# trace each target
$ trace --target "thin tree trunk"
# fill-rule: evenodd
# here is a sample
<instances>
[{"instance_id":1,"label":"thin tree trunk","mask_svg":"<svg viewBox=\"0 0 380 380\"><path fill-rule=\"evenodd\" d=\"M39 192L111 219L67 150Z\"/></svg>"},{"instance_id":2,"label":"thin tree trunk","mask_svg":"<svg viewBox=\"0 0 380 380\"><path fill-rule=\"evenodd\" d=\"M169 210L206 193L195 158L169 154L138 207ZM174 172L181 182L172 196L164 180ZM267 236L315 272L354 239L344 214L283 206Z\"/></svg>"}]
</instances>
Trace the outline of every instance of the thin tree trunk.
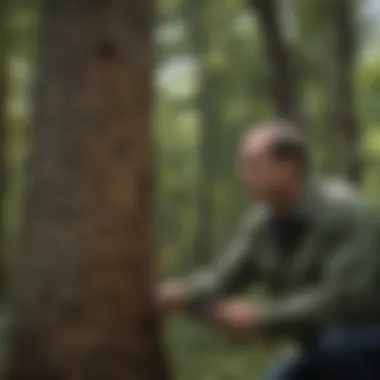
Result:
<instances>
[{"instance_id":1,"label":"thin tree trunk","mask_svg":"<svg viewBox=\"0 0 380 380\"><path fill-rule=\"evenodd\" d=\"M209 263L213 253L213 235L214 195L214 189L215 169L213 163L214 156L213 144L214 146L213 135L214 125L206 125L210 121L203 111L200 119L202 120L198 153L198 170L196 194L196 221L194 243L193 264L197 266ZM206 90L199 98L200 102L205 99L205 95L210 93ZM206 82L209 79L205 78ZM205 112L211 112L209 110Z\"/></svg>"},{"instance_id":2,"label":"thin tree trunk","mask_svg":"<svg viewBox=\"0 0 380 380\"><path fill-rule=\"evenodd\" d=\"M21 266L15 290L14 321L11 341L9 379L90 380L161 380L167 377L159 344L157 320L153 308L151 293L153 255L155 247L153 194L154 190L151 116L152 86L152 30L153 2L149 0L45 0L41 28L34 130L34 155L31 163Z\"/></svg>"},{"instance_id":3,"label":"thin tree trunk","mask_svg":"<svg viewBox=\"0 0 380 380\"><path fill-rule=\"evenodd\" d=\"M298 121L299 116L298 103L297 78L296 72L292 55L292 49L288 41L285 36L285 31L281 21L281 14L280 5L278 0L249 0L252 9L257 15L262 27L267 53L268 60L271 67L271 90L274 103L274 107L278 117L284 118L293 121Z\"/></svg>"},{"instance_id":4,"label":"thin tree trunk","mask_svg":"<svg viewBox=\"0 0 380 380\"><path fill-rule=\"evenodd\" d=\"M0 88L0 271L0 292L3 293L5 284L5 268L6 264L5 255L5 239L4 222L5 206L4 202L6 187L6 176L7 164L6 149L7 145L6 136L7 138L6 129L6 60L7 48L6 29L7 31L6 23L6 19L8 12L8 1L2 0L0 7Z\"/></svg>"},{"instance_id":5,"label":"thin tree trunk","mask_svg":"<svg viewBox=\"0 0 380 380\"><path fill-rule=\"evenodd\" d=\"M360 144L361 134L356 105L354 83L354 74L356 59L356 42L354 14L354 0L336 0L326 4L327 12L331 12L331 23L333 43L332 50L332 90L333 94L332 111L334 127L337 131L340 146L342 150L343 166L343 170L348 179L357 184L361 183Z\"/></svg>"},{"instance_id":6,"label":"thin tree trunk","mask_svg":"<svg viewBox=\"0 0 380 380\"><path fill-rule=\"evenodd\" d=\"M218 74L210 65L208 57L211 47L209 43L210 33L208 22L205 16L205 12L209 6L204 0L191 0L188 5L188 20L193 50L199 61L199 78L200 84L195 102L199 112L200 122L199 138L198 143L198 163L196 191L196 220L194 240L194 250L192 258L192 266L201 266L209 263L211 259L213 251L212 236L212 220L214 208L214 191L215 167L214 163L215 155L215 132L218 125L218 116L220 112L218 105L218 99L219 97L217 84L220 79Z\"/></svg>"}]
</instances>

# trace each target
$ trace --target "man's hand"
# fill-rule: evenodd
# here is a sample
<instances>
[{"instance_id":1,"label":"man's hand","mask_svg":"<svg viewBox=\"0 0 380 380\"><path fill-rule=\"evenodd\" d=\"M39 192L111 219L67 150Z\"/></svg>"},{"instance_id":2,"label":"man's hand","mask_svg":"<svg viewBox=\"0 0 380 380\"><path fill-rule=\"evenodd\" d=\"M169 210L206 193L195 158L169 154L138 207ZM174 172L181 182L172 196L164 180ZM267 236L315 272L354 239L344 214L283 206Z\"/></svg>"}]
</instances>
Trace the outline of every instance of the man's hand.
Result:
<instances>
[{"instance_id":1,"label":"man's hand","mask_svg":"<svg viewBox=\"0 0 380 380\"><path fill-rule=\"evenodd\" d=\"M159 286L156 293L156 301L159 312L164 314L170 312L183 311L186 307L189 296L186 288L184 284L179 281L169 281Z\"/></svg>"},{"instance_id":2,"label":"man's hand","mask_svg":"<svg viewBox=\"0 0 380 380\"><path fill-rule=\"evenodd\" d=\"M249 301L231 299L229 300L225 300L220 302L215 305L210 315L213 321L222 328L226 330L233 338L242 339L248 338L255 334L260 327L260 323L257 312Z\"/></svg>"}]
</instances>

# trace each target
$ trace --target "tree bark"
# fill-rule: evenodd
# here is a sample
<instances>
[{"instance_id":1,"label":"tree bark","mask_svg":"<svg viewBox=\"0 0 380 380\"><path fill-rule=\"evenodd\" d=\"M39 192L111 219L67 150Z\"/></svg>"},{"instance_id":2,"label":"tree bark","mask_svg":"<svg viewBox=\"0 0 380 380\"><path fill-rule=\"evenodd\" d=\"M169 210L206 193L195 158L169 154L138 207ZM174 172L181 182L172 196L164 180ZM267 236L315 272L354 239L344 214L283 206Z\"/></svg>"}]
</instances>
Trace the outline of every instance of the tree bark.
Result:
<instances>
[{"instance_id":1,"label":"tree bark","mask_svg":"<svg viewBox=\"0 0 380 380\"><path fill-rule=\"evenodd\" d=\"M333 96L332 107L333 122L337 132L343 160L343 169L344 173L348 179L357 184L361 183L360 146L361 132L357 113L355 96L354 73L356 61L356 42L354 12L354 0L337 0L326 4L327 12L331 12L331 26L333 43L332 46L332 76L331 74Z\"/></svg>"},{"instance_id":2,"label":"tree bark","mask_svg":"<svg viewBox=\"0 0 380 380\"><path fill-rule=\"evenodd\" d=\"M271 68L271 90L274 103L274 107L278 117L297 122L299 118L297 80L296 72L292 55L292 49L289 42L286 38L284 28L281 21L281 12L278 0L250 0L251 7L257 15L262 27L269 64Z\"/></svg>"},{"instance_id":3,"label":"tree bark","mask_svg":"<svg viewBox=\"0 0 380 380\"><path fill-rule=\"evenodd\" d=\"M27 205L20 270L16 278L14 305L14 323L12 331L8 378L14 380L38 379L125 380L160 380L168 378L159 342L158 325L151 296L153 252L155 248L154 225L154 195L152 127L152 42L153 0L44 0L42 15L33 137L34 151L29 172Z\"/></svg>"}]
</instances>

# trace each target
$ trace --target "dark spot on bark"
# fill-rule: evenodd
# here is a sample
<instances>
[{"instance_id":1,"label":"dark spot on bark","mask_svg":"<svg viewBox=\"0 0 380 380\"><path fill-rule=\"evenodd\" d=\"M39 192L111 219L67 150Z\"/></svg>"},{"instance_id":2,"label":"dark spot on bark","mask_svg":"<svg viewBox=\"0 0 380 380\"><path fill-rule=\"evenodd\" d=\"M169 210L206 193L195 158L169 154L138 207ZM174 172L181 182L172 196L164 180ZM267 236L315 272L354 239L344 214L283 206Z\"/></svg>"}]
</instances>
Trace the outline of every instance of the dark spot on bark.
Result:
<instances>
[{"instance_id":1,"label":"dark spot on bark","mask_svg":"<svg viewBox=\"0 0 380 380\"><path fill-rule=\"evenodd\" d=\"M97 45L96 49L96 53L97 57L103 60L110 60L114 58L117 54L117 48L115 44L109 41L102 41Z\"/></svg>"}]
</instances>

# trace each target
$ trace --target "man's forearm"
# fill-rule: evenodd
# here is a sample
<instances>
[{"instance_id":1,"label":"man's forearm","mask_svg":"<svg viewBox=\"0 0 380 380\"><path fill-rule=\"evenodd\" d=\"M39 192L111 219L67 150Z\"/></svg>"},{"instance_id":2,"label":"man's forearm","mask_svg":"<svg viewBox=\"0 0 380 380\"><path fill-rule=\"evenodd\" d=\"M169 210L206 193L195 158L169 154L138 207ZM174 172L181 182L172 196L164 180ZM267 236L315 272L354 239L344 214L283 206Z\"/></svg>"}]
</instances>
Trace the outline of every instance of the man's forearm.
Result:
<instances>
[{"instance_id":1,"label":"man's forearm","mask_svg":"<svg viewBox=\"0 0 380 380\"><path fill-rule=\"evenodd\" d=\"M271 336L284 335L297 335L304 330L310 330L316 328L326 320L333 311L330 306L334 299L328 295L328 291L324 289L316 289L292 296L286 299L275 302L272 306L260 311L258 317L264 333Z\"/></svg>"},{"instance_id":2,"label":"man's forearm","mask_svg":"<svg viewBox=\"0 0 380 380\"><path fill-rule=\"evenodd\" d=\"M220 301L246 288L249 284L253 282L254 274L252 267L247 261L247 256L238 252L236 255L237 260L230 262L230 266L219 272L201 272L190 278L187 287L189 297L186 309L190 315L200 319L204 321L208 321L215 305Z\"/></svg>"},{"instance_id":3,"label":"man's forearm","mask_svg":"<svg viewBox=\"0 0 380 380\"><path fill-rule=\"evenodd\" d=\"M264 332L271 336L283 335L292 336L296 336L305 331L309 332L320 328L327 324L335 322L348 322L364 316L370 316L371 313L378 313L379 311L365 291L349 289L342 287L322 286L317 288L317 287L275 303L272 307L262 311L259 316Z\"/></svg>"}]
</instances>

